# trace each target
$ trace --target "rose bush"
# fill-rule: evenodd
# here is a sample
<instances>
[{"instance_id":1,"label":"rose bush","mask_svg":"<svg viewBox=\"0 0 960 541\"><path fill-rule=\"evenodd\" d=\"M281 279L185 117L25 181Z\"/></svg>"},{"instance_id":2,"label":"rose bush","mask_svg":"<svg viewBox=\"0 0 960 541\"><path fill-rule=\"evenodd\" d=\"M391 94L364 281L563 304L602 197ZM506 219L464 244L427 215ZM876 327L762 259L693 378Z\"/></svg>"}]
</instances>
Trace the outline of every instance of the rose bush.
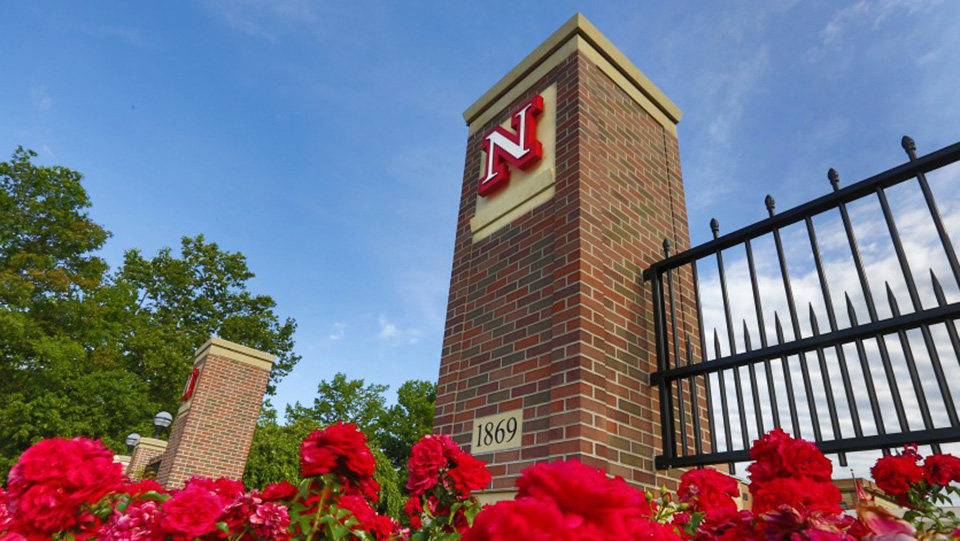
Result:
<instances>
[{"instance_id":1,"label":"rose bush","mask_svg":"<svg viewBox=\"0 0 960 541\"><path fill-rule=\"evenodd\" d=\"M281 483L250 491L238 481L194 478L181 489L167 492L154 481L130 482L101 443L84 439L42 441L24 453L9 475L9 487L0 490L0 541L88 540L125 541L288 541L359 539L373 541L510 541L693 540L716 541L902 541L916 539L960 539L957 516L940 508L960 493L953 483L960 482L960 459L943 453L922 457L914 446L879 460L871 471L879 487L908 510L902 520L863 498L855 516L842 512L839 492L832 482L832 463L812 444L775 429L754 442L750 454L754 462L748 468L753 508L747 512L738 508L738 481L714 469L691 470L682 475L675 495L663 487L656 497L632 487L625 480L573 460L539 464L526 469L517 481L517 498L481 508L474 495L492 480L485 464L464 451L446 435L428 435L412 447L407 486L410 496L404 508L408 527L376 511L379 487L373 479L375 460L355 425L338 423L309 435L301 444L301 482Z\"/></svg>"}]
</instances>

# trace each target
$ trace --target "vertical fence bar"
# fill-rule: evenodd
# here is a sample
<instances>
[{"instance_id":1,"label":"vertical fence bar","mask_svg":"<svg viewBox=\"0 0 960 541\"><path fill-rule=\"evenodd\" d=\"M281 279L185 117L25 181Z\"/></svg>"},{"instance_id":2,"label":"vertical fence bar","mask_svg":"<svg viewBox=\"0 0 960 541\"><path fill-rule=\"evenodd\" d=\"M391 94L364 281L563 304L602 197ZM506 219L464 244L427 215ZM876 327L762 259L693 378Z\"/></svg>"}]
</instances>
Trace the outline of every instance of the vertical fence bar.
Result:
<instances>
[{"instance_id":1,"label":"vertical fence bar","mask_svg":"<svg viewBox=\"0 0 960 541\"><path fill-rule=\"evenodd\" d=\"M945 252L956 283L960 286L960 264L949 235L945 228L936 202L925 175L923 172L918 172L917 177L926 203L936 228ZM902 147L906 152L911 162L917 160L916 147L914 140L908 136L903 136L901 143Z\"/></svg>"},{"instance_id":2,"label":"vertical fence bar","mask_svg":"<svg viewBox=\"0 0 960 541\"><path fill-rule=\"evenodd\" d=\"M666 346L664 322L662 310L662 281L660 273L655 273L651 280L652 296L654 312L654 331L656 338L656 350L658 371L667 370ZM672 407L669 391L669 381L661 380L658 385L660 408L663 453L668 467L676 456L676 448L673 442L673 432L670 426L672 416L670 412Z\"/></svg>"},{"instance_id":3,"label":"vertical fence bar","mask_svg":"<svg viewBox=\"0 0 960 541\"><path fill-rule=\"evenodd\" d=\"M934 427L932 418L923 388L923 383L920 378L910 342L906 332L898 329L897 334L901 344L908 370L918 401L921 416L925 430L930 430ZM898 303L888 282L886 284L886 291L890 308L894 318L900 317L900 312ZM939 453L940 449L938 444L933 444L934 452ZM943 379L942 370L937 376L938 382ZM947 403L946 396L945 398L945 404ZM955 419L956 413L953 413Z\"/></svg>"},{"instance_id":4,"label":"vertical fence bar","mask_svg":"<svg viewBox=\"0 0 960 541\"><path fill-rule=\"evenodd\" d=\"M719 388L721 396L721 409L723 420L726 451L732 450L731 431L728 407L725 380L723 370L718 370L718 376ZM715 358L722 358L722 353L719 336L715 328L714 330L714 338ZM729 463L730 473L735 473L735 464Z\"/></svg>"},{"instance_id":5,"label":"vertical fence bar","mask_svg":"<svg viewBox=\"0 0 960 541\"><path fill-rule=\"evenodd\" d=\"M691 400L691 406L694 435L694 451L696 455L702 455L702 432L700 423L699 402L699 398L696 381L696 375L690 376ZM687 335L686 338L686 349L687 365L690 366L694 360L692 345Z\"/></svg>"},{"instance_id":6,"label":"vertical fence bar","mask_svg":"<svg viewBox=\"0 0 960 541\"><path fill-rule=\"evenodd\" d=\"M700 291L697 265L697 261L693 260L691 263L692 276L694 288L695 306L699 333L700 353L701 357L700 362L707 362L707 355L706 340L703 322ZM715 424L713 418L713 414L712 391L709 376L709 374L704 374L705 395L707 404L707 418L711 441L711 452L716 452L716 439L718 435L715 430Z\"/></svg>"},{"instance_id":7,"label":"vertical fence bar","mask_svg":"<svg viewBox=\"0 0 960 541\"><path fill-rule=\"evenodd\" d=\"M727 328L728 340L731 356L737 353L736 341L731 312L722 251L718 250L716 254L725 320ZM742 383L739 368L732 368L737 402L743 448L749 448L750 443L743 398ZM712 219L710 224L714 239L718 238L719 223L716 219Z\"/></svg>"},{"instance_id":8,"label":"vertical fence bar","mask_svg":"<svg viewBox=\"0 0 960 541\"><path fill-rule=\"evenodd\" d=\"M764 350L768 346L762 305L751 243L751 239L746 239L745 246L748 264L748 269L751 280L751 284L756 315L761 346ZM781 427L778 405L770 360L765 358L764 365L774 427Z\"/></svg>"},{"instance_id":9,"label":"vertical fence bar","mask_svg":"<svg viewBox=\"0 0 960 541\"><path fill-rule=\"evenodd\" d=\"M794 340L798 340L802 337L790 278L779 228L775 228L773 232L789 314L791 319ZM822 437L818 414L805 353L801 351L798 355L800 361L802 377L815 440L818 442L822 441ZM765 205L770 216L774 216L775 210L775 203L772 196L767 195L765 199ZM795 437L800 437L800 434L794 434Z\"/></svg>"},{"instance_id":10,"label":"vertical fence bar","mask_svg":"<svg viewBox=\"0 0 960 541\"><path fill-rule=\"evenodd\" d=\"M834 439L842 439L837 411L833 391L832 383L830 380L823 348L817 347L816 353L824 385L829 415L832 429L834 434ZM812 303L809 303L809 317L813 336L819 336L820 333L818 321ZM839 453L840 464L845 467L847 463L846 453Z\"/></svg>"},{"instance_id":11,"label":"vertical fence bar","mask_svg":"<svg viewBox=\"0 0 960 541\"><path fill-rule=\"evenodd\" d=\"M846 205L843 201L838 205L849 245L864 297L870 321L875 323L878 319L875 303L863 264L858 245ZM878 335L877 340L883 366L900 428L904 432L908 430L907 421L884 337ZM839 176L837 171L831 167L828 172L828 178L835 192L839 190ZM885 427L877 409L873 411L879 434L885 434ZM857 346L862 366L868 366L862 341L858 341ZM851 325L856 326L855 314L849 296L847 296L848 312L851 316ZM873 382L869 381L871 388ZM871 395L874 400L876 395ZM869 370L863 373L868 374Z\"/></svg>"},{"instance_id":12,"label":"vertical fence bar","mask_svg":"<svg viewBox=\"0 0 960 541\"><path fill-rule=\"evenodd\" d=\"M862 339L856 339L855 344L866 386L868 398L877 429L879 435L884 435L886 432L870 366ZM848 316L852 327L858 326L858 320L854 306L848 293L845 293L845 298Z\"/></svg>"},{"instance_id":13,"label":"vertical fence bar","mask_svg":"<svg viewBox=\"0 0 960 541\"><path fill-rule=\"evenodd\" d=\"M838 327L828 280L825 273L816 233L812 220L808 215L805 221L816 267L827 314L828 324L831 332L837 331ZM851 415L855 436L862 437L862 428L844 351L841 345L837 344L835 348L846 398ZM841 460L845 462L845 457L841 456ZM835 437L840 437L839 431Z\"/></svg>"},{"instance_id":14,"label":"vertical fence bar","mask_svg":"<svg viewBox=\"0 0 960 541\"><path fill-rule=\"evenodd\" d=\"M960 338L957 329L955 320L947 320L945 324L957 361L960 362ZM932 268L930 272L935 295L937 302L940 307L946 306L947 303L943 289Z\"/></svg>"},{"instance_id":15,"label":"vertical fence bar","mask_svg":"<svg viewBox=\"0 0 960 541\"><path fill-rule=\"evenodd\" d=\"M749 372L754 410L759 437L765 433L763 419L755 367L755 363L751 363L749 367ZM752 349L749 331L745 320L743 320L744 344L745 351L750 352ZM746 446L749 447L749 442Z\"/></svg>"},{"instance_id":16,"label":"vertical fence bar","mask_svg":"<svg viewBox=\"0 0 960 541\"><path fill-rule=\"evenodd\" d=\"M792 428L794 437L800 437L800 425L797 411L797 407L790 366L787 356L781 356L781 363L787 389L787 396ZM779 345L785 343L783 330L778 313L774 312L775 331Z\"/></svg>"},{"instance_id":17,"label":"vertical fence bar","mask_svg":"<svg viewBox=\"0 0 960 541\"><path fill-rule=\"evenodd\" d=\"M681 358L679 352L679 338L677 329L675 304L673 282L672 278L673 268L671 267L667 269L667 282L669 301L669 305L671 332L673 340L673 350L674 366L679 367L681 362ZM685 407L683 395L683 379L679 377L676 381L677 387L677 396L679 415L681 446L683 457L689 454L686 430L686 420ZM669 239L664 239L663 244L665 258L670 256L670 244Z\"/></svg>"}]
</instances>

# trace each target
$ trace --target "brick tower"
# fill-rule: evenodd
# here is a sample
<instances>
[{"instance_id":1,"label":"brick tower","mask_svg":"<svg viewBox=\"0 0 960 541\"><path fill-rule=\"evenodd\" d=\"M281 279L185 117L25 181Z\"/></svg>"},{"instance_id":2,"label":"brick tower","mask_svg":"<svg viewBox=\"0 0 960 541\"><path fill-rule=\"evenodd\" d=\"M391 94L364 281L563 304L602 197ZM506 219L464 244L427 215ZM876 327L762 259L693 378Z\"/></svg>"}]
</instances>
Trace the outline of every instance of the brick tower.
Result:
<instances>
[{"instance_id":1,"label":"brick tower","mask_svg":"<svg viewBox=\"0 0 960 541\"><path fill-rule=\"evenodd\" d=\"M241 479L275 356L218 338L212 338L197 350L192 374L186 385L180 407L172 425L168 445L159 466L157 481L168 490L178 488L195 474L204 477Z\"/></svg>"},{"instance_id":2,"label":"brick tower","mask_svg":"<svg viewBox=\"0 0 960 541\"><path fill-rule=\"evenodd\" d=\"M663 239L669 238L675 251L690 247L676 131L681 112L582 15L575 15L464 113L469 131L435 415L435 431L449 435L488 463L495 478L487 498L507 497L522 469L539 461L575 458L648 488L671 480L654 470L653 456L660 447L658 396L648 380L656 365L650 292L640 277L643 269L663 256Z\"/></svg>"}]
</instances>

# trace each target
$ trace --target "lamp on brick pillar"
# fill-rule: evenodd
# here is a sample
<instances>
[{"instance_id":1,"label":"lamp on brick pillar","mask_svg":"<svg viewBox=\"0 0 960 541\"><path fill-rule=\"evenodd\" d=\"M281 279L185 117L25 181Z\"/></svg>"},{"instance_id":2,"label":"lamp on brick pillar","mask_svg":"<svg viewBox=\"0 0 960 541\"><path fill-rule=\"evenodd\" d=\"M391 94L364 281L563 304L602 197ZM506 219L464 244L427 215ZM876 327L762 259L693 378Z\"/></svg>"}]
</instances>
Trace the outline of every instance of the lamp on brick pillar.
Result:
<instances>
[{"instance_id":1,"label":"lamp on brick pillar","mask_svg":"<svg viewBox=\"0 0 960 541\"><path fill-rule=\"evenodd\" d=\"M132 479L137 480L142 479L147 472L150 465L155 463L164 453L167 447L167 442L157 438L143 437L135 433L128 435L125 442L130 450L130 460L126 467L125 474Z\"/></svg>"},{"instance_id":2,"label":"lamp on brick pillar","mask_svg":"<svg viewBox=\"0 0 960 541\"><path fill-rule=\"evenodd\" d=\"M154 417L153 422L154 428L155 426L154 438L159 438L163 430L169 427L173 421L173 417L169 412L161 411Z\"/></svg>"},{"instance_id":3,"label":"lamp on brick pillar","mask_svg":"<svg viewBox=\"0 0 960 541\"><path fill-rule=\"evenodd\" d=\"M160 464L157 480L167 489L179 488L183 482L196 475L205 477L238 479L242 476L274 359L273 355L218 338L212 338L196 351L193 367L185 386L178 411L170 429L169 444Z\"/></svg>"},{"instance_id":4,"label":"lamp on brick pillar","mask_svg":"<svg viewBox=\"0 0 960 541\"><path fill-rule=\"evenodd\" d=\"M125 442L128 452L131 456L135 448L141 439L140 435L136 433L131 433L126 437Z\"/></svg>"}]
</instances>

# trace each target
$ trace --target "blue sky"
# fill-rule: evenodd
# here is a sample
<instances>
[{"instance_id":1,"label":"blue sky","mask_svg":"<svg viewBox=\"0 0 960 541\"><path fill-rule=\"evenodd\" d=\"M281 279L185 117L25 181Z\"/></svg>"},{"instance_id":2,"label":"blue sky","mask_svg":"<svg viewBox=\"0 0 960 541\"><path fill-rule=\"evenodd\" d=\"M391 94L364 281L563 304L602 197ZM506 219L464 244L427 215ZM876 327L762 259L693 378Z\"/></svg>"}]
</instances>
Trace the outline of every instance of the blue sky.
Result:
<instances>
[{"instance_id":1,"label":"blue sky","mask_svg":"<svg viewBox=\"0 0 960 541\"><path fill-rule=\"evenodd\" d=\"M0 8L0 153L8 156L18 144L37 150L43 163L64 165L85 172L94 218L114 233L103 254L114 265L133 246L149 254L199 232L228 250L243 252L257 275L252 289L275 297L279 314L298 320L297 349L304 361L280 387L275 404L312 399L318 381L339 372L396 387L407 379L436 379L466 138L462 111L574 13L582 12L685 112L678 133L694 244L708 239L711 216L728 232L765 216L762 196L772 192L782 210L827 192L826 170L833 165L847 184L902 162L901 135L914 135L921 154L960 140L960 3L895 0L798 2L743 1L725 2L337 2L290 0L169 2L4 2Z\"/></svg>"}]
</instances>

